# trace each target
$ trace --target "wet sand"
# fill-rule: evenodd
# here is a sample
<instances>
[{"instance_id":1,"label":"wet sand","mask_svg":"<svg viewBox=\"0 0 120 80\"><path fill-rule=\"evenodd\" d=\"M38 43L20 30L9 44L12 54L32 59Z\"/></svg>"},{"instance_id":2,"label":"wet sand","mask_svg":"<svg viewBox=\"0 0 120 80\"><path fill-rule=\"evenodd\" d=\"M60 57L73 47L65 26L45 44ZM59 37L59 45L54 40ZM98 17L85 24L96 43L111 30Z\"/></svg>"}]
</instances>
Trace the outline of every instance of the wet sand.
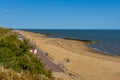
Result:
<instances>
[{"instance_id":1,"label":"wet sand","mask_svg":"<svg viewBox=\"0 0 120 80\"><path fill-rule=\"evenodd\" d=\"M73 40L69 40L58 38L48 38L44 35L36 33L31 32L21 31L18 30L17 32L18 32L28 39L34 42L40 49L46 53L48 53L49 56L54 59L55 62L60 64L64 65L67 70L76 74L80 76L78 77L81 77L81 80L120 80L120 57L113 56L109 55L106 55L102 53L95 51L87 47L85 42ZM62 77L64 78L65 76L63 77L62 74L56 73L53 74L57 77ZM67 78L66 76L66 80L68 80Z\"/></svg>"}]
</instances>

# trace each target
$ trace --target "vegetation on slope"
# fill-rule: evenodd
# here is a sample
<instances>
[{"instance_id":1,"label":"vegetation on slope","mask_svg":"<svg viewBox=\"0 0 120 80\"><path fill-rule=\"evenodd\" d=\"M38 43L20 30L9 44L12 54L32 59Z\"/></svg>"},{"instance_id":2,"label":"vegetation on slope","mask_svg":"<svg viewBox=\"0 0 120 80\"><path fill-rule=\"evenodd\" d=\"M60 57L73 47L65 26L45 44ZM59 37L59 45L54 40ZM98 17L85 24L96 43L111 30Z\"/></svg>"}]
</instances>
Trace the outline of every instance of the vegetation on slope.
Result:
<instances>
[{"instance_id":1,"label":"vegetation on slope","mask_svg":"<svg viewBox=\"0 0 120 80\"><path fill-rule=\"evenodd\" d=\"M51 71L48 70L44 68L44 66L42 62L32 54L29 51L29 46L27 42L25 41L20 41L15 34L12 33L11 30L2 28L0 28L0 62L4 67L6 69L11 69L19 73L28 74L29 74L30 77L28 78L32 77L32 76L33 75L39 77L41 75L43 75L51 80L55 80L54 79L52 75ZM2 74L3 75L4 73L1 74L0 72L0 78ZM40 79L34 79L32 80L38 80ZM25 79L21 79L23 80L27 80ZM36 77L33 77L33 79L34 78ZM30 80L30 79L27 79L28 80ZM5 80L7 80L6 78ZM14 80L16 80L15 78Z\"/></svg>"}]
</instances>

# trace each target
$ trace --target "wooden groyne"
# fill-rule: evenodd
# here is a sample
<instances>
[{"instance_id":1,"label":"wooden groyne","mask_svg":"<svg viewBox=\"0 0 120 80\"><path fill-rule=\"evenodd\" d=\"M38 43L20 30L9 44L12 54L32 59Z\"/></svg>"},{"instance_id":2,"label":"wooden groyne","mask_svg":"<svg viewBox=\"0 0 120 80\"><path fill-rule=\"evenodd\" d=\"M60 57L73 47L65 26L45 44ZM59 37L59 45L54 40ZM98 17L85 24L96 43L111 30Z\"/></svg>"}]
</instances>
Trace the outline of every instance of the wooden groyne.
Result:
<instances>
[{"instance_id":1,"label":"wooden groyne","mask_svg":"<svg viewBox=\"0 0 120 80\"><path fill-rule=\"evenodd\" d=\"M96 42L92 40L88 40L80 39L68 38L62 38L64 39L71 40L80 41L91 44L95 44Z\"/></svg>"}]
</instances>

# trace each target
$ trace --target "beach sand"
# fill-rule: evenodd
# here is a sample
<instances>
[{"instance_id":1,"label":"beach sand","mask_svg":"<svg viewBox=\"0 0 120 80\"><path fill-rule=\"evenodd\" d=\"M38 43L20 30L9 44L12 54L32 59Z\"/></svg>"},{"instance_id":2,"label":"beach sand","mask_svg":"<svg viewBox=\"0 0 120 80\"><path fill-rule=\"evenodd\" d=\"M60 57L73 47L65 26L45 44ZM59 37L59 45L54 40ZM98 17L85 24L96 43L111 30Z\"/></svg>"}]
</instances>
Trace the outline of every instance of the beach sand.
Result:
<instances>
[{"instance_id":1,"label":"beach sand","mask_svg":"<svg viewBox=\"0 0 120 80\"><path fill-rule=\"evenodd\" d=\"M48 38L44 35L36 33L24 31L17 30L17 32L18 32L26 38L34 42L37 46L38 47L43 51L49 54L54 60L57 63L63 64L64 66L68 71L73 73L80 78L77 80L120 80L120 57L113 56L104 54L93 50L87 47L85 43L81 41L69 40L58 38ZM57 77L61 77L67 80L70 80L68 76L63 76L62 73L56 72L54 72L54 76ZM67 59L68 61L68 62L66 61Z\"/></svg>"}]
</instances>

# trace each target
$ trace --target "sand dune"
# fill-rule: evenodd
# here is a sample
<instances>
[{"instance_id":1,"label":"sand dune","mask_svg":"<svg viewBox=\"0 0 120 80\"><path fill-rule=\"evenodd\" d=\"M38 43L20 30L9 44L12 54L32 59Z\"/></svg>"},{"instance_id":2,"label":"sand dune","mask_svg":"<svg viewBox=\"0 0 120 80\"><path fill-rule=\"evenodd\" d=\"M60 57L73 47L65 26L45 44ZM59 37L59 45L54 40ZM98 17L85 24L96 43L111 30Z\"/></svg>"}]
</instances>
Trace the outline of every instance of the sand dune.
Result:
<instances>
[{"instance_id":1,"label":"sand dune","mask_svg":"<svg viewBox=\"0 0 120 80\"><path fill-rule=\"evenodd\" d=\"M81 79L86 80L120 80L120 58L115 56L107 55L101 53L93 50L87 47L85 43L81 41L69 40L58 38L48 38L41 34L40 34L29 32L17 30L17 32L18 32L28 39L33 41L40 49L47 53L57 62L63 64L68 71L78 74ZM70 62L65 62L65 59L69 59ZM58 72L56 75L59 77L64 77L61 75L58 76Z\"/></svg>"}]
</instances>

